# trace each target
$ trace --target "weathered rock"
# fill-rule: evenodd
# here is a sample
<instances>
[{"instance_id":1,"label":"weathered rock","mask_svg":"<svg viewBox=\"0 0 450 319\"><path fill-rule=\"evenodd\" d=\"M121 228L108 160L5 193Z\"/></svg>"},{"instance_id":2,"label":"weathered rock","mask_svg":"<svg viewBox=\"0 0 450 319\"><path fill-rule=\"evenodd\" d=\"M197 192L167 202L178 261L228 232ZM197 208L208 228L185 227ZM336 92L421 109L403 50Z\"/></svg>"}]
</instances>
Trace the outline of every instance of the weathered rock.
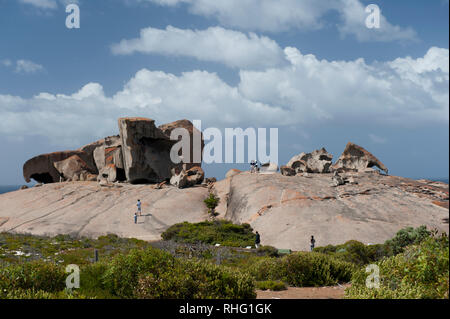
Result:
<instances>
[{"instance_id":1,"label":"weathered rock","mask_svg":"<svg viewBox=\"0 0 450 319\"><path fill-rule=\"evenodd\" d=\"M204 183L207 184L212 184L217 182L217 179L214 177L210 177L212 178L205 178Z\"/></svg>"},{"instance_id":2,"label":"weathered rock","mask_svg":"<svg viewBox=\"0 0 450 319\"><path fill-rule=\"evenodd\" d=\"M239 174L243 172L237 169L231 169L226 173L225 177L226 175L226 178L229 178Z\"/></svg>"},{"instance_id":3,"label":"weathered rock","mask_svg":"<svg viewBox=\"0 0 450 319\"><path fill-rule=\"evenodd\" d=\"M327 152L325 148L321 148L323 149L313 151L312 153L302 153L293 157L286 166L295 170L296 173L300 173L304 172L311 173L329 173L332 164L332 160L333 156Z\"/></svg>"},{"instance_id":4,"label":"weathered rock","mask_svg":"<svg viewBox=\"0 0 450 319\"><path fill-rule=\"evenodd\" d=\"M171 170L175 165L171 160L170 155L170 151L175 142L170 140L170 138L154 125L154 120L145 118L122 118L118 120L119 126L122 149L123 161L126 178L130 183L138 184L139 183L158 183L171 178Z\"/></svg>"},{"instance_id":5,"label":"weathered rock","mask_svg":"<svg viewBox=\"0 0 450 319\"><path fill-rule=\"evenodd\" d=\"M91 161L88 154L82 151L77 150L75 151L70 151L56 152L48 154L43 154L35 157L29 160L24 164L23 169L23 173L25 181L28 183L33 179L40 183L50 183L59 182L61 175L55 167L53 163L62 161L72 156L76 155L85 162L90 171L95 172L96 168L91 166L89 163Z\"/></svg>"},{"instance_id":6,"label":"weathered rock","mask_svg":"<svg viewBox=\"0 0 450 319\"><path fill-rule=\"evenodd\" d=\"M271 163L267 163L262 165L261 164L260 173L263 174L274 174L278 172L279 168L277 164Z\"/></svg>"},{"instance_id":7,"label":"weathered rock","mask_svg":"<svg viewBox=\"0 0 450 319\"><path fill-rule=\"evenodd\" d=\"M332 186L335 187L343 185L345 185L345 180L339 175L337 171L335 171L332 178Z\"/></svg>"},{"instance_id":8,"label":"weathered rock","mask_svg":"<svg viewBox=\"0 0 450 319\"><path fill-rule=\"evenodd\" d=\"M170 184L181 189L186 187L188 183L188 177L186 171L187 170L181 169L181 171L175 168L172 168L171 173L172 171L172 175L170 179Z\"/></svg>"},{"instance_id":9,"label":"weathered rock","mask_svg":"<svg viewBox=\"0 0 450 319\"><path fill-rule=\"evenodd\" d=\"M360 172L364 171L368 168L377 167L383 171L388 175L388 168L372 154L366 150L362 147L350 142L346 145L346 147L344 151L337 161L332 167L333 170L355 170Z\"/></svg>"},{"instance_id":10,"label":"weathered rock","mask_svg":"<svg viewBox=\"0 0 450 319\"><path fill-rule=\"evenodd\" d=\"M448 185L433 185L399 177L374 174L354 173L359 185L347 183L338 187L330 187L332 174L310 174L311 178L305 178L300 176L288 177L278 174L270 175L252 174L244 172L231 178L215 182L213 189L220 198L219 205L216 209L220 217L238 223L248 223L261 234L262 245L268 245L296 250L308 250L310 237L314 235L317 246L321 246L341 244L353 239L366 243L382 243L395 235L398 230L408 226L417 227L426 224L430 230L434 228L448 232L448 198Z\"/></svg>"},{"instance_id":11,"label":"weathered rock","mask_svg":"<svg viewBox=\"0 0 450 319\"><path fill-rule=\"evenodd\" d=\"M123 164L121 146L121 141L120 136L111 136L104 139L100 141L103 142L95 148L93 152L94 161L96 166L99 172L106 164L114 164L118 168L124 169Z\"/></svg>"},{"instance_id":12,"label":"weathered rock","mask_svg":"<svg viewBox=\"0 0 450 319\"><path fill-rule=\"evenodd\" d=\"M63 183L47 184L39 188L0 194L0 232L23 233L27 234L55 236L61 234L68 234L93 238L109 234L115 234L121 237L141 239L147 241L156 241L161 240L161 233L174 224L186 221L193 222L200 222L208 218L207 209L203 201L208 195L208 188L198 187L179 189L172 187L168 187L158 190L146 185L112 184L101 186L96 182L80 182L76 183ZM141 219L138 224L134 224L133 215L135 211L137 198L142 200L143 213L152 215Z\"/></svg>"},{"instance_id":13,"label":"weathered rock","mask_svg":"<svg viewBox=\"0 0 450 319\"><path fill-rule=\"evenodd\" d=\"M106 181L109 183L112 183L118 181L118 172L117 167L113 164L109 164L105 166L104 166L99 173L97 179L99 182Z\"/></svg>"},{"instance_id":14,"label":"weathered rock","mask_svg":"<svg viewBox=\"0 0 450 319\"><path fill-rule=\"evenodd\" d=\"M188 156L181 151L178 155L182 156L187 169L197 166L201 166L202 161L202 157L204 145L203 135L198 129L194 127L193 123L188 120L184 119L170 123L164 124L158 127L162 132L170 138L171 134L175 129L182 128L187 130L189 134L190 142L190 156ZM196 147L200 149L197 149L198 154L196 155L194 151ZM180 135L177 140L180 141L182 137Z\"/></svg>"},{"instance_id":15,"label":"weathered rock","mask_svg":"<svg viewBox=\"0 0 450 319\"><path fill-rule=\"evenodd\" d=\"M287 176L295 176L296 174L296 173L295 169L292 168L285 165L284 165L280 167L280 171L282 175Z\"/></svg>"},{"instance_id":16,"label":"weathered rock","mask_svg":"<svg viewBox=\"0 0 450 319\"><path fill-rule=\"evenodd\" d=\"M198 166L193 167L186 171L187 166L185 163L180 171L178 168L172 168L172 176L170 180L171 185L181 188L194 187L192 186L198 185L202 183L204 179L204 172L202 168Z\"/></svg>"},{"instance_id":17,"label":"weathered rock","mask_svg":"<svg viewBox=\"0 0 450 319\"><path fill-rule=\"evenodd\" d=\"M30 188L26 185L24 185L20 187L20 190L24 190Z\"/></svg>"},{"instance_id":18,"label":"weathered rock","mask_svg":"<svg viewBox=\"0 0 450 319\"><path fill-rule=\"evenodd\" d=\"M205 174L203 170L200 166L196 166L187 170L186 173L187 173L188 187L201 184L203 182Z\"/></svg>"},{"instance_id":19,"label":"weathered rock","mask_svg":"<svg viewBox=\"0 0 450 319\"><path fill-rule=\"evenodd\" d=\"M93 172L92 168L88 166L88 164L77 155L73 155L67 159L53 163L54 167L56 168L60 175L63 180L72 180L76 174L78 177L83 173L89 174ZM84 179L78 178L83 181Z\"/></svg>"}]
</instances>

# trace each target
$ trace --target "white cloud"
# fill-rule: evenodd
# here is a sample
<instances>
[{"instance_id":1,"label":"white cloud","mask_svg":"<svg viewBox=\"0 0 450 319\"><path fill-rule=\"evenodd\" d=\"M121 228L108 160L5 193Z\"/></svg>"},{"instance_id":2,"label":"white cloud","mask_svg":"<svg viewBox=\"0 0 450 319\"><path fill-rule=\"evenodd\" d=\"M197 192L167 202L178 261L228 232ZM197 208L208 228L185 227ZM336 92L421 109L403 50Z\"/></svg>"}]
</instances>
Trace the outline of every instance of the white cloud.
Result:
<instances>
[{"instance_id":1,"label":"white cloud","mask_svg":"<svg viewBox=\"0 0 450 319\"><path fill-rule=\"evenodd\" d=\"M390 24L382 14L380 17L380 29L375 28L371 29L366 27L365 22L368 15L365 11L365 6L363 6L359 0L341 0L341 6L339 10L344 24L337 26L343 35L354 35L360 42L373 41L380 41L385 42L401 40L415 40L417 36L415 31L411 28L403 28Z\"/></svg>"},{"instance_id":2,"label":"white cloud","mask_svg":"<svg viewBox=\"0 0 450 319\"><path fill-rule=\"evenodd\" d=\"M56 0L19 0L20 3L31 5L37 8L42 9L55 9L57 8L57 4Z\"/></svg>"},{"instance_id":3,"label":"white cloud","mask_svg":"<svg viewBox=\"0 0 450 319\"><path fill-rule=\"evenodd\" d=\"M343 35L353 35L360 41L383 41L410 40L416 38L416 33L411 29L393 25L381 16L381 29L368 29L365 25L367 14L360 0L237 0L137 0L141 2L150 2L164 6L175 6L181 4L187 4L191 13L217 19L222 25L246 30L275 32L286 31L291 29L308 30L321 28L326 25L325 16L331 12L337 12L341 21L338 27Z\"/></svg>"},{"instance_id":4,"label":"white cloud","mask_svg":"<svg viewBox=\"0 0 450 319\"><path fill-rule=\"evenodd\" d=\"M29 60L18 60L17 59L16 64L15 72L20 73L34 73L45 70L43 69L45 68L41 65Z\"/></svg>"},{"instance_id":5,"label":"white cloud","mask_svg":"<svg viewBox=\"0 0 450 319\"><path fill-rule=\"evenodd\" d=\"M200 119L218 127L268 127L293 126L302 127L331 124L347 125L389 125L414 127L439 124L448 125L449 108L448 77L448 65L437 62L448 59L448 49L431 48L423 57L417 59L403 58L384 63L367 64L363 59L352 61L335 61L319 60L313 55L303 55L297 48L286 48L285 52L290 65L259 71L240 71L240 84L235 87L228 85L215 74L204 71L185 72L178 76L159 71L141 70L124 85L123 89L110 96L106 96L101 85L97 83L90 83L71 95L42 93L28 99L9 95L0 95L0 134L8 136L44 135L59 144L65 142L75 144L74 139L86 140L117 133L117 118L123 116L142 116L154 118L159 124L183 118Z\"/></svg>"},{"instance_id":6,"label":"white cloud","mask_svg":"<svg viewBox=\"0 0 450 319\"><path fill-rule=\"evenodd\" d=\"M247 35L241 32L233 31L218 27L212 27L205 30L185 30L169 26L164 30L149 27L141 30L139 39L123 40L119 43L112 46L112 50L114 54L131 54L137 52L162 54L174 56L183 56L192 57L204 61L220 62L231 67L256 69L281 65L285 63L283 51L276 42L269 38L251 33Z\"/></svg>"},{"instance_id":7,"label":"white cloud","mask_svg":"<svg viewBox=\"0 0 450 319\"><path fill-rule=\"evenodd\" d=\"M79 0L17 0L21 3L28 5L30 5L38 9L43 10L54 10L58 8L58 3L62 5L63 6L67 6L67 5L72 3L77 4L79 4Z\"/></svg>"}]
</instances>

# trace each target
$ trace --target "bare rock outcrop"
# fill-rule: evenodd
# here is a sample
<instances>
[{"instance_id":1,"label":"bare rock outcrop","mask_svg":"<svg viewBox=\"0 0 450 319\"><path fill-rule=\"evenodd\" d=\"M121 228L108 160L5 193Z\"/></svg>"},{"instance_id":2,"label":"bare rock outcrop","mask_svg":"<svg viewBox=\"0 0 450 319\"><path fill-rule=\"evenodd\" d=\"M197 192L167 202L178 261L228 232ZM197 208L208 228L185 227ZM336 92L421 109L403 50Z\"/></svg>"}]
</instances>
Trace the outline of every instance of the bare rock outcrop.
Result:
<instances>
[{"instance_id":1,"label":"bare rock outcrop","mask_svg":"<svg viewBox=\"0 0 450 319\"><path fill-rule=\"evenodd\" d=\"M123 161L126 178L130 183L158 183L171 178L171 168L175 166L171 160L170 155L170 151L175 142L170 140L170 138L154 125L154 120L145 118L122 118L118 120L119 126L122 149Z\"/></svg>"},{"instance_id":2,"label":"bare rock outcrop","mask_svg":"<svg viewBox=\"0 0 450 319\"><path fill-rule=\"evenodd\" d=\"M377 167L383 171L388 175L388 168L372 154L366 150L362 147L350 142L346 146L344 151L337 161L332 167L333 170L349 171L353 170L354 171L362 172L369 168Z\"/></svg>"},{"instance_id":3,"label":"bare rock outcrop","mask_svg":"<svg viewBox=\"0 0 450 319\"><path fill-rule=\"evenodd\" d=\"M96 168L90 165L91 161L88 153L78 150L73 151L69 151L57 152L46 154L39 155L30 159L24 164L23 169L23 173L25 181L28 183L33 179L39 183L52 183L59 182L61 177L60 172L55 168L54 163L63 161L75 155L79 157L83 161L84 161L91 172L96 172Z\"/></svg>"},{"instance_id":4,"label":"bare rock outcrop","mask_svg":"<svg viewBox=\"0 0 450 319\"><path fill-rule=\"evenodd\" d=\"M84 180L84 176L95 173L89 165L82 159L78 155L74 155L62 161L54 162L53 164L56 169L60 175L62 180L73 180L76 175L76 179L80 179L81 175Z\"/></svg>"},{"instance_id":5,"label":"bare rock outcrop","mask_svg":"<svg viewBox=\"0 0 450 319\"><path fill-rule=\"evenodd\" d=\"M178 155L182 156L184 161L186 165L186 170L197 166L201 166L203 149L204 147L204 142L202 133L198 129L194 127L193 123L188 120L184 119L177 121L161 125L158 127L166 136L170 137L172 132L176 129L181 128L186 129L189 134L190 142L190 155L188 156L182 152ZM196 158L194 151L196 147L200 147L200 151ZM178 136L178 140L181 140L182 136Z\"/></svg>"},{"instance_id":6,"label":"bare rock outcrop","mask_svg":"<svg viewBox=\"0 0 450 319\"><path fill-rule=\"evenodd\" d=\"M329 173L332 162L333 155L328 153L325 148L321 148L323 149L313 151L312 153L302 153L293 157L287 164L286 166L288 169L284 168L282 174L284 175L291 176L292 172L289 168L295 170L295 173L301 173L305 172L310 173Z\"/></svg>"},{"instance_id":7,"label":"bare rock outcrop","mask_svg":"<svg viewBox=\"0 0 450 319\"><path fill-rule=\"evenodd\" d=\"M182 168L180 172L180 170L176 168L172 168L171 173L172 171L172 176L170 180L170 184L179 188L183 188L192 187L196 185L202 184L205 175L203 169L199 166L192 167L187 170L187 166L185 163Z\"/></svg>"}]
</instances>

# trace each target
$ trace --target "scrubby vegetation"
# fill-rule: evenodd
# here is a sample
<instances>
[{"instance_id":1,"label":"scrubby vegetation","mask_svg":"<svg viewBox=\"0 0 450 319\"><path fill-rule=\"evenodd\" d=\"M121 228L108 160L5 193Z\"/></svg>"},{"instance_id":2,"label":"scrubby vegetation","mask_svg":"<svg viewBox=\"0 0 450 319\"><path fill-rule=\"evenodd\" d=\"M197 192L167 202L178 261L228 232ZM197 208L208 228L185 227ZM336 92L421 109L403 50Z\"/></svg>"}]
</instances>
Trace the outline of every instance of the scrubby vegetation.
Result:
<instances>
[{"instance_id":1,"label":"scrubby vegetation","mask_svg":"<svg viewBox=\"0 0 450 319\"><path fill-rule=\"evenodd\" d=\"M351 288L347 290L347 298L351 298L366 299L370 298L385 299L415 299L434 298L432 299L444 298L448 299L449 295L449 243L447 235L439 236L430 236L423 240L419 243L402 249L403 253L384 259L376 264L379 268L379 275L380 277L379 288L367 288L366 283L368 274L363 267L353 275Z\"/></svg>"},{"instance_id":2,"label":"scrubby vegetation","mask_svg":"<svg viewBox=\"0 0 450 319\"><path fill-rule=\"evenodd\" d=\"M313 252L298 252L282 254L274 247L263 246L258 249L243 248L254 244L253 229L248 225L236 225L222 220L195 224L183 223L172 226L162 235L165 240L154 243L108 235L97 239L75 238L68 236L44 237L7 234L0 234L0 298L53 298L157 298L255 298L255 289L283 290L290 286L300 287L323 286L352 282L352 286L347 292L347 298L448 298L449 275L448 237L432 234L422 226L416 229L409 228L399 231L395 237L380 245L367 246L357 241L350 241L341 245L316 248ZM70 263L80 266L80 289L66 290L65 282L67 274L64 267ZM374 263L380 268L381 286L378 290L366 288L366 265ZM94 249L99 252L99 261L94 261Z\"/></svg>"},{"instance_id":3,"label":"scrubby vegetation","mask_svg":"<svg viewBox=\"0 0 450 319\"><path fill-rule=\"evenodd\" d=\"M410 245L417 244L430 237L431 233L424 225L417 228L408 227L399 231L392 239L388 240L384 244L366 245L355 240L349 241L341 245L330 245L323 247L316 247L314 251L326 254L345 261L353 263L360 266L366 265L383 259L384 258L394 256L404 251L404 248Z\"/></svg>"},{"instance_id":4,"label":"scrubby vegetation","mask_svg":"<svg viewBox=\"0 0 450 319\"><path fill-rule=\"evenodd\" d=\"M177 242L188 243L192 244L201 243L212 244L210 245L219 244L231 247L245 247L254 245L255 237L252 229L249 224L236 225L228 221L207 221L193 224L186 222L173 225L162 234L162 238L165 240L173 240Z\"/></svg>"}]
</instances>

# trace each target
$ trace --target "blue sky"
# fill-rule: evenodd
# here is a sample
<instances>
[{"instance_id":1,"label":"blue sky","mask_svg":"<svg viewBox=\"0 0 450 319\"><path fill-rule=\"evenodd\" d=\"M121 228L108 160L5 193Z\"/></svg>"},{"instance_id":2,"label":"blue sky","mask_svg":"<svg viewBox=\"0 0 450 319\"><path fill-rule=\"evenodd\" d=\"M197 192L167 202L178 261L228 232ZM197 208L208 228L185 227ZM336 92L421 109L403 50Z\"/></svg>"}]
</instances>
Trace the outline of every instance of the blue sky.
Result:
<instances>
[{"instance_id":1,"label":"blue sky","mask_svg":"<svg viewBox=\"0 0 450 319\"><path fill-rule=\"evenodd\" d=\"M21 168L27 159L42 153L74 148L119 131L115 120L121 116L143 116L153 118L160 124L183 118L203 120L203 127L277 127L279 131L279 163L284 164L295 154L324 147L337 158L350 140L369 150L388 166L391 174L412 177L448 177L449 151L448 96L448 1L277 0L98 0L0 0L0 142L3 149L0 160L1 184L23 184ZM65 4L78 2L81 15L81 29L66 29ZM381 29L367 29L365 7L373 3L381 7ZM207 175L221 177L231 167L246 168L246 165L206 165Z\"/></svg>"}]
</instances>

